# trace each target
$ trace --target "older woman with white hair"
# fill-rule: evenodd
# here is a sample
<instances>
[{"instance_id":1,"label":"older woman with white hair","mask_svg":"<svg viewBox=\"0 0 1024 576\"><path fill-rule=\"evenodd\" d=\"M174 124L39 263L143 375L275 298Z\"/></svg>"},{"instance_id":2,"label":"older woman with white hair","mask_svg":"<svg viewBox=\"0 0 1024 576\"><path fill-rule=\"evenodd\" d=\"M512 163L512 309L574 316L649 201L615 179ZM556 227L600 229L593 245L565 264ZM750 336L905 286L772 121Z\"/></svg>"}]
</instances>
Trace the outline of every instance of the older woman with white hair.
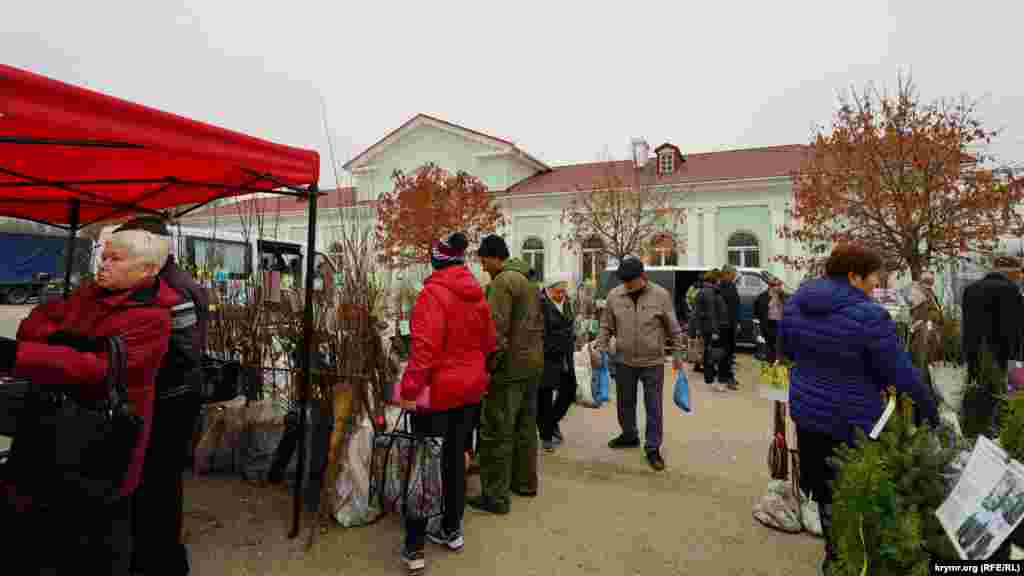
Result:
<instances>
[{"instance_id":1,"label":"older woman with white hair","mask_svg":"<svg viewBox=\"0 0 1024 576\"><path fill-rule=\"evenodd\" d=\"M546 287L541 297L545 325L544 340L544 372L538 396L538 426L543 448L550 452L563 441L559 424L575 400L576 386L573 355L575 350L575 316L571 301L567 296L570 277L565 274L556 274L546 282Z\"/></svg>"},{"instance_id":2,"label":"older woman with white hair","mask_svg":"<svg viewBox=\"0 0 1024 576\"><path fill-rule=\"evenodd\" d=\"M18 527L9 534L6 562L24 572L41 574L91 572L121 576L129 574L132 551L132 496L140 482L149 435L156 375L167 349L171 328L171 309L179 300L177 293L157 277L169 254L169 240L140 229L116 232L103 247L102 262L95 281L82 286L66 300L37 306L20 325L16 341L0 342L0 371L27 378L40 388L57 387L83 400L101 400L109 397L107 339L116 336L123 341L126 361L121 380L126 388L129 407L144 422L121 485L120 497L108 502L81 497L69 498L62 492L63 478L50 477L51 472L20 468L13 458L6 485L0 484L6 499L0 499L6 517L0 523Z\"/></svg>"}]
</instances>

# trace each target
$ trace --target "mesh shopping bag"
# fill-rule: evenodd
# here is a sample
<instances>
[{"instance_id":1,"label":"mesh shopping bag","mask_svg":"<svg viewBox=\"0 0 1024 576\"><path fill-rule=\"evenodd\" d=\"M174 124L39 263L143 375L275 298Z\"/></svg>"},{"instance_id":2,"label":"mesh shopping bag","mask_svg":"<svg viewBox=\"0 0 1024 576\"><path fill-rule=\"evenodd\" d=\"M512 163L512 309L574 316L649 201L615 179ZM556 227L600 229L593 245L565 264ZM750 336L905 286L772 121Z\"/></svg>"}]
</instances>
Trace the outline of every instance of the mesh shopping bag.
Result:
<instances>
[{"instance_id":1,"label":"mesh shopping bag","mask_svg":"<svg viewBox=\"0 0 1024 576\"><path fill-rule=\"evenodd\" d=\"M442 440L435 437L429 437L413 429L411 413L403 411L392 431L375 434L371 459L371 484L369 492L370 502L378 505L383 513L396 512L413 519L431 519L442 515L444 505L441 472Z\"/></svg>"}]
</instances>

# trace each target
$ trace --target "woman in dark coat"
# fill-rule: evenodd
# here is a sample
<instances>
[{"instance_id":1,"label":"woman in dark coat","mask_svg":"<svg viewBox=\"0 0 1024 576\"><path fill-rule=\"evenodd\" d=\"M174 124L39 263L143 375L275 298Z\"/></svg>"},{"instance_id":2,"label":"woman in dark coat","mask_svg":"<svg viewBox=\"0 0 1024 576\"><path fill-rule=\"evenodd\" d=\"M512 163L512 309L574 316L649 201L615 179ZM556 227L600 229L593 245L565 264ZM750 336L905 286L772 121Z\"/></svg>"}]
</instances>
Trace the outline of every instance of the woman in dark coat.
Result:
<instances>
[{"instance_id":1,"label":"woman in dark coat","mask_svg":"<svg viewBox=\"0 0 1024 576\"><path fill-rule=\"evenodd\" d=\"M556 277L540 295L545 324L544 343L544 373L539 393L538 426L543 447L547 451L553 451L556 445L561 444L562 440L559 423L575 400L576 386L574 363L575 339L575 317L570 299L566 297L568 286L568 279Z\"/></svg>"},{"instance_id":2,"label":"woman in dark coat","mask_svg":"<svg viewBox=\"0 0 1024 576\"><path fill-rule=\"evenodd\" d=\"M822 567L825 574L835 557L831 533L832 499L830 484L836 477L835 470L826 463L840 444L853 444L854 430L870 431L883 412L882 392L889 386L909 395L922 415L936 425L938 420L936 404L898 338L895 324L887 312L868 295L878 286L883 267L881 258L873 252L854 246L841 245L833 251L826 264L826 277L806 282L786 302L780 324L782 354L795 363L790 372L790 414L795 423L800 457L800 484L819 504L826 554Z\"/></svg>"}]
</instances>

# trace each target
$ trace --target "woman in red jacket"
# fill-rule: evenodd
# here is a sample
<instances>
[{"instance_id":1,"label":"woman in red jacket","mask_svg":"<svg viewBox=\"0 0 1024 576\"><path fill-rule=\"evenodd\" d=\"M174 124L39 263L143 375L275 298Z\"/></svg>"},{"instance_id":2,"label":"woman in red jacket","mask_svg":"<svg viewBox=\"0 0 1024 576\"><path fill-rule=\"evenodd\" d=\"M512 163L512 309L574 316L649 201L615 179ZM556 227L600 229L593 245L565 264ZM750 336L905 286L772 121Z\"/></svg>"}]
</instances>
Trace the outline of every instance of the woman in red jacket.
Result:
<instances>
[{"instance_id":1,"label":"woman in red jacket","mask_svg":"<svg viewBox=\"0 0 1024 576\"><path fill-rule=\"evenodd\" d=\"M430 411L414 414L413 429L443 431L442 480L445 506L443 520L438 530L427 533L425 520L405 520L406 538L401 557L411 575L425 570L424 537L453 551L461 550L464 544L461 525L465 507L466 482L464 452L472 415L471 406L479 404L487 388L486 356L496 348L495 327L481 286L464 264L468 240L463 233L455 233L445 240L433 243L431 261L434 271L425 281L412 312L410 359L401 383L402 404L405 409L416 410L417 399L426 387L429 393Z\"/></svg>"},{"instance_id":2,"label":"woman in red jacket","mask_svg":"<svg viewBox=\"0 0 1024 576\"><path fill-rule=\"evenodd\" d=\"M12 372L41 386L64 386L75 390L84 399L104 399L109 392L105 384L107 361L102 339L116 335L123 339L128 364L124 379L129 403L144 422L121 492L122 499L107 505L85 502L72 508L45 509L46 494L33 494L32 486L6 486L7 497L16 502L18 530L10 536L24 543L10 545L10 551L24 551L24 558L3 560L31 573L89 572L127 576L132 552L132 495L140 480L149 433L156 372L167 349L171 326L171 309L178 301L177 293L156 277L167 258L169 242L148 232L135 230L114 234L103 249L102 264L95 282L85 285L66 300L36 307L20 325L16 341L6 341L0 348L0 372ZM49 553L38 547L43 541Z\"/></svg>"}]
</instances>

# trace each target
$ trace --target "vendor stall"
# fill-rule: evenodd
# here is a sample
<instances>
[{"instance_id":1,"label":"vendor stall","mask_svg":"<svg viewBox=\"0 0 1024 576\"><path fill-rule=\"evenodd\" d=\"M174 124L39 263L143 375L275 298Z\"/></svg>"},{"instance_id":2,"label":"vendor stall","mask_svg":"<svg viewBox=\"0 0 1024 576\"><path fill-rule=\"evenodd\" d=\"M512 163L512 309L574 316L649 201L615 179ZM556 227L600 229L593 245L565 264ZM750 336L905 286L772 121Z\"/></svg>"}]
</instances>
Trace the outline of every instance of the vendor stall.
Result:
<instances>
[{"instance_id":1,"label":"vendor stall","mask_svg":"<svg viewBox=\"0 0 1024 576\"><path fill-rule=\"evenodd\" d=\"M0 215L43 223L67 230L69 238L68 262L73 258L72 241L83 226L143 214L157 214L174 219L219 199L253 193L275 193L303 198L309 202L308 247L316 246L319 155L315 151L292 148L136 104L8 66L0 65ZM305 275L304 341L312 341L314 274ZM302 474L295 486L293 527L290 536L298 535L302 505ZM304 471L309 443L304 433L299 440L299 469ZM301 392L303 399L309 398L313 374L307 370ZM315 250L307 250L307 270L315 269ZM303 353L311 366L314 351L307 346ZM300 427L305 429L306 412L302 411ZM65 278L65 289L70 288L69 278Z\"/></svg>"}]
</instances>

